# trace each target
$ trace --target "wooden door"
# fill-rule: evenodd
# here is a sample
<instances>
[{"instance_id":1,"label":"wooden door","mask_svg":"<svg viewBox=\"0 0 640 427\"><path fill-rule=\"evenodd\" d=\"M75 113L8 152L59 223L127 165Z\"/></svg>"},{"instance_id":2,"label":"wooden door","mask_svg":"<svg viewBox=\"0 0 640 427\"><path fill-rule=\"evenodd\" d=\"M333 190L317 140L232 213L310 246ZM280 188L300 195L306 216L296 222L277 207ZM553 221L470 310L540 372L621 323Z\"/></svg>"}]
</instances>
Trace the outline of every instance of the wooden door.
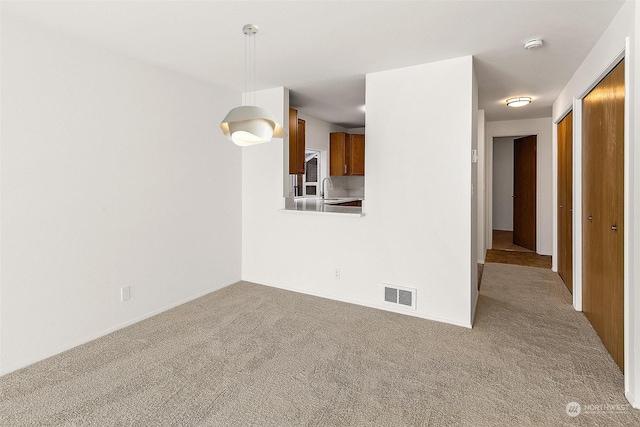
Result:
<instances>
[{"instance_id":1,"label":"wooden door","mask_svg":"<svg viewBox=\"0 0 640 427\"><path fill-rule=\"evenodd\" d=\"M536 251L536 154L537 136L528 136L514 140L514 180L513 215L513 243L519 246Z\"/></svg>"},{"instance_id":2,"label":"wooden door","mask_svg":"<svg viewBox=\"0 0 640 427\"><path fill-rule=\"evenodd\" d=\"M583 234L583 311L617 364L624 372L624 292L623 288L624 224L624 61L622 61L583 99L583 216L582 220Z\"/></svg>"},{"instance_id":3,"label":"wooden door","mask_svg":"<svg viewBox=\"0 0 640 427\"><path fill-rule=\"evenodd\" d=\"M365 136L358 134L352 134L350 140L350 162L351 166L349 169L349 175L364 175L365 169Z\"/></svg>"},{"instance_id":4,"label":"wooden door","mask_svg":"<svg viewBox=\"0 0 640 427\"><path fill-rule=\"evenodd\" d=\"M573 254L572 241L573 211L572 199L573 195L573 184L572 177L573 169L572 146L572 134L573 122L572 111L557 124L558 156L558 181L557 188L558 198L557 202L558 208L557 214L558 234L557 238L558 244L558 272L565 283L570 292L573 292L572 283L573 276L572 271L572 258Z\"/></svg>"}]
</instances>

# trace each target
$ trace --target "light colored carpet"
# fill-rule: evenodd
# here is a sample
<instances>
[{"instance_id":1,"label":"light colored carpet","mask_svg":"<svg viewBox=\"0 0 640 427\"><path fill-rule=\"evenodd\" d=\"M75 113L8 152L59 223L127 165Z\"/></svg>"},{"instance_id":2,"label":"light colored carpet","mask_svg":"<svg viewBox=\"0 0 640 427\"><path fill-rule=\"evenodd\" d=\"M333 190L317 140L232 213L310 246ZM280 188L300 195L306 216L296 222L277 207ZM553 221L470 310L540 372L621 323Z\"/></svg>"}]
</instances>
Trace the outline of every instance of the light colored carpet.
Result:
<instances>
[{"instance_id":1,"label":"light colored carpet","mask_svg":"<svg viewBox=\"0 0 640 427\"><path fill-rule=\"evenodd\" d=\"M640 412L629 407L623 395L623 376L582 314L570 308L570 295L555 273L545 269L490 263L485 265L476 322L473 330L241 282L97 340L0 378L0 425L5 426L40 425L127 425L144 426L247 425L268 426L311 425L315 426L346 425L412 426L423 425L640 425ZM573 419L566 414L566 404L572 401L582 404L582 413ZM619 412L595 405L621 404Z\"/></svg>"}]
</instances>

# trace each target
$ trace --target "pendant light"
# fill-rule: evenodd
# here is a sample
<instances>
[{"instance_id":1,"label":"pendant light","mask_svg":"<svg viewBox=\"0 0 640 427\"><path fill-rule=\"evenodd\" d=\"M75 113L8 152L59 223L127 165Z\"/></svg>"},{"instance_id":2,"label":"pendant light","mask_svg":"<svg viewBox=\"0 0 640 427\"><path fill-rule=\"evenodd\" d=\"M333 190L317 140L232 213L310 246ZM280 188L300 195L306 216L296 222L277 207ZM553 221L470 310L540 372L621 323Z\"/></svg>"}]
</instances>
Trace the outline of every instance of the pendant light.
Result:
<instances>
[{"instance_id":1,"label":"pendant light","mask_svg":"<svg viewBox=\"0 0 640 427\"><path fill-rule=\"evenodd\" d=\"M251 24L247 24L242 28L245 35L245 96L243 105L232 109L223 120L220 126L225 136L239 146L245 146L268 142L273 138L282 138L286 136L286 132L271 113L264 109L255 105L255 36L258 31L258 26Z\"/></svg>"}]
</instances>

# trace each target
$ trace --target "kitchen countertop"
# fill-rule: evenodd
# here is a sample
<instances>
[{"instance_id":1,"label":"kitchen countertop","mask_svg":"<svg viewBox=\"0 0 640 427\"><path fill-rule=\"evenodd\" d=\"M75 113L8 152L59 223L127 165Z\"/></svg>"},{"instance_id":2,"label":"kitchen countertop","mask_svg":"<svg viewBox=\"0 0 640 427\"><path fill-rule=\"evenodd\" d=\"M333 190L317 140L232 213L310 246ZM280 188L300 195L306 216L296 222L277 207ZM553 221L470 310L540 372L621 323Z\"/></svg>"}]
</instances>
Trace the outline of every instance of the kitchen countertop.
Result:
<instances>
[{"instance_id":1,"label":"kitchen countertop","mask_svg":"<svg viewBox=\"0 0 640 427\"><path fill-rule=\"evenodd\" d=\"M288 212L300 212L320 214L338 214L352 216L363 216L362 207L348 206L339 206L339 204L344 203L361 200L364 199L351 197L352 198L331 198L327 199L315 198L301 198L295 199L285 198L285 206L281 211Z\"/></svg>"}]
</instances>

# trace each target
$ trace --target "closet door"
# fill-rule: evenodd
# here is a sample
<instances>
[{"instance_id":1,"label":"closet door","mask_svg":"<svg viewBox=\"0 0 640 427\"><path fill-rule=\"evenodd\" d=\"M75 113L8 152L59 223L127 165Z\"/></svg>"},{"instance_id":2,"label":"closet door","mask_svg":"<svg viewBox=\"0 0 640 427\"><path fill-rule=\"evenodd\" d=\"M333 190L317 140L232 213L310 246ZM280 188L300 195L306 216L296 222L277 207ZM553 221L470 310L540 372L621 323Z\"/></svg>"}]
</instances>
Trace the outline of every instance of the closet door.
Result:
<instances>
[{"instance_id":1,"label":"closet door","mask_svg":"<svg viewBox=\"0 0 640 427\"><path fill-rule=\"evenodd\" d=\"M624 370L624 314L623 267L624 249L623 245L624 177L624 61L622 61L583 99L583 216L582 220L583 234L583 311L597 332L620 369Z\"/></svg>"},{"instance_id":2,"label":"closet door","mask_svg":"<svg viewBox=\"0 0 640 427\"><path fill-rule=\"evenodd\" d=\"M572 133L573 123L572 111L557 125L558 155L558 199L557 203L558 207L557 217L558 229L558 272L566 285L570 292L573 292L572 283L573 276L572 271L572 258L573 254L572 241L573 207L572 203L573 193L573 183L572 178L573 168L572 147L573 137Z\"/></svg>"}]
</instances>

